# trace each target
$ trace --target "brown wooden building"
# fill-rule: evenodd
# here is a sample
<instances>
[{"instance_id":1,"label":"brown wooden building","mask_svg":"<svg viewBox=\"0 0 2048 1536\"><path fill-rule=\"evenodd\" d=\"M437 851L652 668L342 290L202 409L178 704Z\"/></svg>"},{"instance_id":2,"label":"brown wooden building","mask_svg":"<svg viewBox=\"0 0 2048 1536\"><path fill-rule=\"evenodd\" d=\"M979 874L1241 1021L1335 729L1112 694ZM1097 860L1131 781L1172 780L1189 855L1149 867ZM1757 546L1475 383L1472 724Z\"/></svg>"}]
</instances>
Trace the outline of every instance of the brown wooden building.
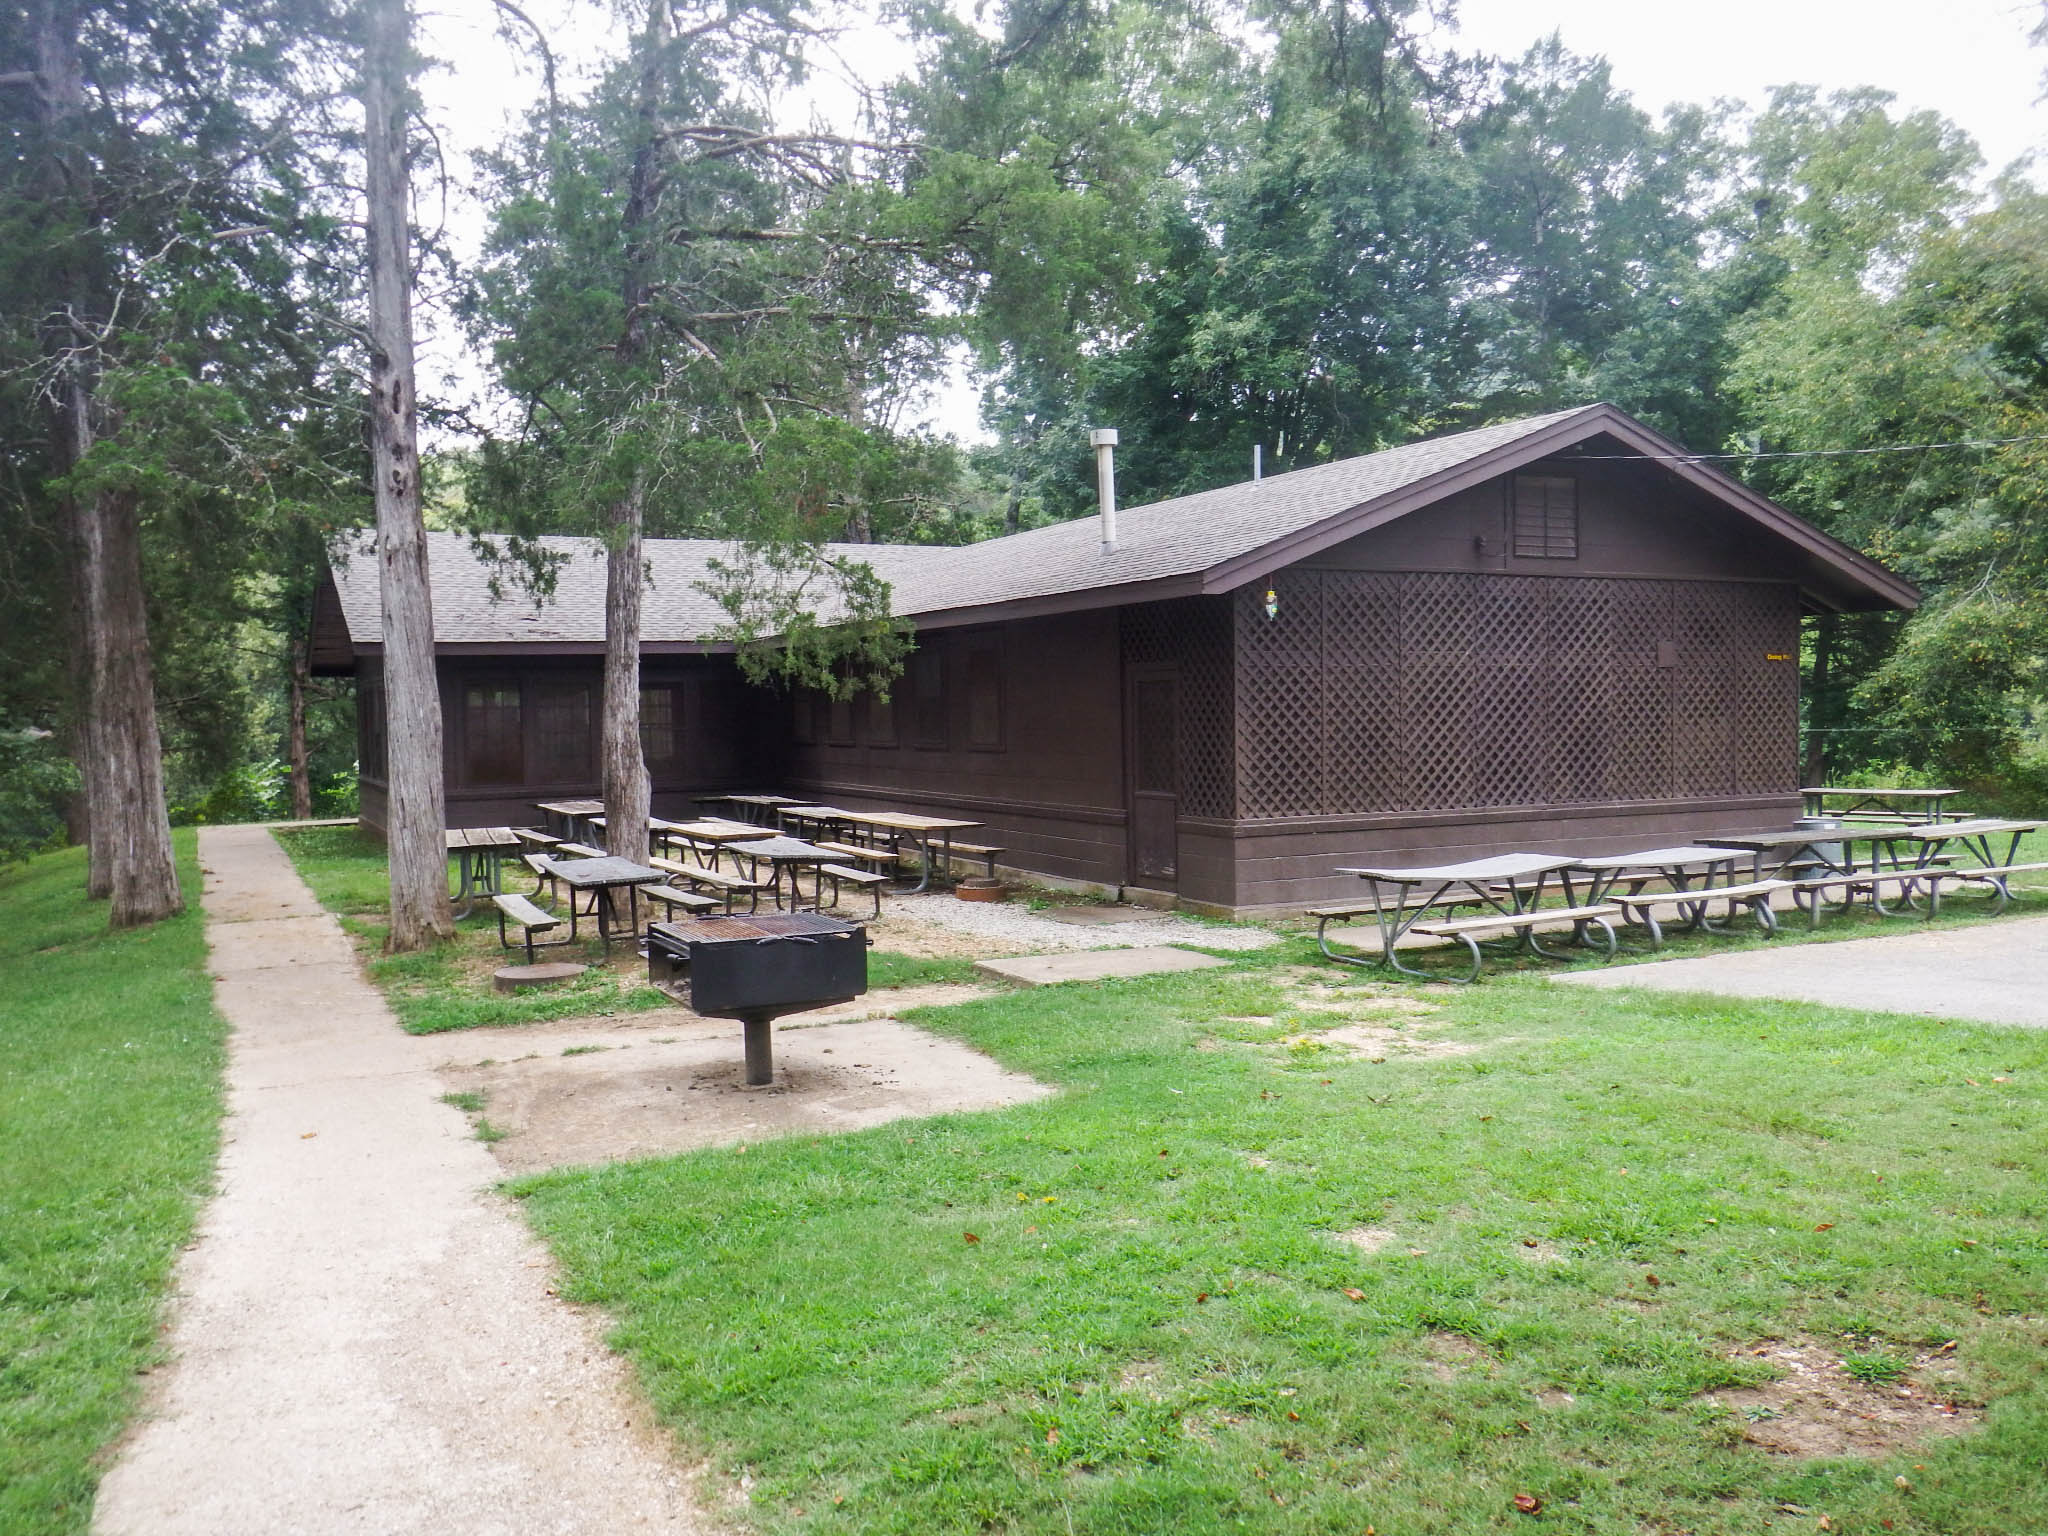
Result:
<instances>
[{"instance_id":1,"label":"brown wooden building","mask_svg":"<svg viewBox=\"0 0 2048 1536\"><path fill-rule=\"evenodd\" d=\"M861 546L918 630L918 648L891 698L840 702L751 688L705 635L717 617L695 584L717 544L653 541L645 615L643 731L658 814L686 813L696 792L772 788L849 806L912 808L985 822L1013 868L1068 880L1160 890L1217 911L1285 908L1354 891L1333 866L1362 859L1435 861L1515 848L1608 851L1795 817L1801 614L1913 606L1912 586L1608 406L1593 406L1428 441L1118 513L1114 548L1091 518L964 547ZM553 540L568 557L552 604L492 599L487 571L458 537L431 540L451 825L531 821L533 800L595 791L604 560L595 543ZM340 563L315 616L315 666L359 678L364 820L381 824L383 767L375 561Z\"/></svg>"}]
</instances>

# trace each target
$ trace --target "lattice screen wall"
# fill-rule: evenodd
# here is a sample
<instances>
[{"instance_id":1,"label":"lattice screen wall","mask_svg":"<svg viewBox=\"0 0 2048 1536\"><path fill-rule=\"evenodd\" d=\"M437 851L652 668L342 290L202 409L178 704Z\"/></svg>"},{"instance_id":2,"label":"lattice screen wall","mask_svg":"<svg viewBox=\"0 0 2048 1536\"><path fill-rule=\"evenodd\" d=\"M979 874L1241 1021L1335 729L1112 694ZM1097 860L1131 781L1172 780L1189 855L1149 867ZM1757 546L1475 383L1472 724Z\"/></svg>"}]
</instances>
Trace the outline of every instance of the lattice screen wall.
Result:
<instances>
[{"instance_id":1,"label":"lattice screen wall","mask_svg":"<svg viewBox=\"0 0 2048 1536\"><path fill-rule=\"evenodd\" d=\"M1172 663L1179 671L1178 785L1181 815L1227 818L1234 814L1235 795L1231 748L1232 728L1231 606L1228 597L1184 599L1125 607L1120 615L1122 653L1126 664Z\"/></svg>"},{"instance_id":2,"label":"lattice screen wall","mask_svg":"<svg viewBox=\"0 0 2048 1536\"><path fill-rule=\"evenodd\" d=\"M1268 619L1263 582L1234 596L1237 814L1245 818L1544 805L1796 791L1797 607L1793 588L1772 585L1477 575L1289 571L1272 581L1280 613ZM1659 667L1660 641L1676 665Z\"/></svg>"}]
</instances>

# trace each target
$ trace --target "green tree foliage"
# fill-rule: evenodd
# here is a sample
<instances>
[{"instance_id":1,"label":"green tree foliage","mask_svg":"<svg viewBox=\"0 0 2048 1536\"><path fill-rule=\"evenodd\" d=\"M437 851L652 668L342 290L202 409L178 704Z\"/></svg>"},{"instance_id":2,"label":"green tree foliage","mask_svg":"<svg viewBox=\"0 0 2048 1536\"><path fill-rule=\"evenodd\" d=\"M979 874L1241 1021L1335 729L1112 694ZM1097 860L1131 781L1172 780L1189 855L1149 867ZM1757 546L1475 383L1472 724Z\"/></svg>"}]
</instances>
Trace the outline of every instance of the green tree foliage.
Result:
<instances>
[{"instance_id":1,"label":"green tree foliage","mask_svg":"<svg viewBox=\"0 0 2048 1536\"><path fill-rule=\"evenodd\" d=\"M325 42L336 24L316 0L180 0L174 4L43 4L0 14L0 420L5 422L7 492L0 502L11 581L0 647L8 665L4 723L53 728L76 750L86 668L66 663L80 649L65 509L84 504L133 509L163 744L187 780L225 772L248 753L253 719L243 627L285 525L337 519L339 497L361 473L308 449L307 424L328 399L352 274L332 257L345 190L335 172L338 137L322 106L334 77ZM88 404L90 449L80 456L55 428L49 405L66 379ZM75 41L79 108L52 112L65 87L48 40ZM137 792L118 783L99 790L104 802Z\"/></svg>"}]
</instances>

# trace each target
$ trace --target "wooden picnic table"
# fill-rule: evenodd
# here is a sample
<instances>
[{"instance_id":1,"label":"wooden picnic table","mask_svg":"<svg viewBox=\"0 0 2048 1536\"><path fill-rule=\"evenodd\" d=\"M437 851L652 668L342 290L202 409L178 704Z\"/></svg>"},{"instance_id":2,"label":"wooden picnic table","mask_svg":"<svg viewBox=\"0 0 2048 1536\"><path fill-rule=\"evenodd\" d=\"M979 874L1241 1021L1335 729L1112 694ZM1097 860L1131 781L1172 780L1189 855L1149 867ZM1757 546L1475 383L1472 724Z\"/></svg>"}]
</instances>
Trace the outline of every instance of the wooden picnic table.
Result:
<instances>
[{"instance_id":1,"label":"wooden picnic table","mask_svg":"<svg viewBox=\"0 0 2048 1536\"><path fill-rule=\"evenodd\" d=\"M639 886L664 883L661 871L621 858L606 856L597 858L549 859L544 860L556 879L570 887L571 942L577 938L579 913L576 892L589 891L597 895L593 904L602 943L607 951L614 940L610 920L610 892L623 888L628 894L630 922L625 936L637 941L639 930L637 902Z\"/></svg>"},{"instance_id":2,"label":"wooden picnic table","mask_svg":"<svg viewBox=\"0 0 2048 1536\"><path fill-rule=\"evenodd\" d=\"M694 797L699 806L730 805L738 808L742 817L755 818L766 817L766 821L757 821L761 825L772 825L774 814L781 806L802 803L798 798L771 794L749 793L728 793L724 794L702 795Z\"/></svg>"},{"instance_id":3,"label":"wooden picnic table","mask_svg":"<svg viewBox=\"0 0 2048 1536\"><path fill-rule=\"evenodd\" d=\"M1801 789L1806 815L1810 817L1833 816L1852 817L1862 814L1904 821L1938 822L1944 819L1945 803L1963 792L1952 788L1885 787L1807 787ZM1828 807L1828 800L1847 800L1847 806Z\"/></svg>"},{"instance_id":4,"label":"wooden picnic table","mask_svg":"<svg viewBox=\"0 0 2048 1536\"><path fill-rule=\"evenodd\" d=\"M604 814L605 807L602 799L575 799L546 802L534 802L535 808L543 814L545 830L566 840L585 840L586 830L581 824L586 817Z\"/></svg>"},{"instance_id":5,"label":"wooden picnic table","mask_svg":"<svg viewBox=\"0 0 2048 1536\"><path fill-rule=\"evenodd\" d=\"M829 834L833 829L846 823L852 813L836 806L809 804L791 804L777 808L777 823L786 827L794 822L800 829L808 825L816 825Z\"/></svg>"},{"instance_id":6,"label":"wooden picnic table","mask_svg":"<svg viewBox=\"0 0 2048 1536\"><path fill-rule=\"evenodd\" d=\"M695 846L710 845L712 850L711 867L716 868L718 849L737 843L762 839L768 835L759 824L735 821L723 818L704 818L696 821L668 823L667 835L671 838L679 838Z\"/></svg>"},{"instance_id":7,"label":"wooden picnic table","mask_svg":"<svg viewBox=\"0 0 2048 1536\"><path fill-rule=\"evenodd\" d=\"M1339 868L1336 873L1354 875L1367 882L1385 965L1408 974L1437 980L1434 974L1404 965L1398 957L1396 943L1430 912L1469 906L1485 907L1502 916L1531 912L1539 905L1548 880L1572 868L1580 861L1565 855L1531 852L1494 856L1439 866L1413 867L1368 866ZM1518 931L1518 945L1553 958L1559 957L1543 947L1531 928ZM1369 963L1330 951L1320 925L1317 940L1327 958L1358 966ZM1394 886L1398 894L1390 905L1381 894L1383 887Z\"/></svg>"},{"instance_id":8,"label":"wooden picnic table","mask_svg":"<svg viewBox=\"0 0 2048 1536\"><path fill-rule=\"evenodd\" d=\"M745 858L754 866L753 877L758 879L758 867L762 862L770 865L772 894L777 908L783 907L782 885L785 869L789 878L789 911L799 910L801 906L800 873L806 866L814 870L835 861L835 855L799 839L779 835L774 837L727 843L726 848L737 858ZM814 908L822 910L822 882L819 878L815 894Z\"/></svg>"},{"instance_id":9,"label":"wooden picnic table","mask_svg":"<svg viewBox=\"0 0 2048 1536\"><path fill-rule=\"evenodd\" d=\"M845 818L848 823L888 834L893 852L903 836L909 836L917 846L921 857L920 878L916 883L902 888L907 893L924 892L930 888L938 861L934 859L933 842L936 835L941 845L941 859L950 862L953 833L986 825L976 821L924 816L896 812L847 813Z\"/></svg>"},{"instance_id":10,"label":"wooden picnic table","mask_svg":"<svg viewBox=\"0 0 2048 1536\"><path fill-rule=\"evenodd\" d=\"M457 858L459 871L456 890L450 898L459 903L453 915L459 920L471 914L477 894L496 894L500 889L502 859L506 851L520 846L520 839L510 826L444 830L444 844L447 852Z\"/></svg>"}]
</instances>

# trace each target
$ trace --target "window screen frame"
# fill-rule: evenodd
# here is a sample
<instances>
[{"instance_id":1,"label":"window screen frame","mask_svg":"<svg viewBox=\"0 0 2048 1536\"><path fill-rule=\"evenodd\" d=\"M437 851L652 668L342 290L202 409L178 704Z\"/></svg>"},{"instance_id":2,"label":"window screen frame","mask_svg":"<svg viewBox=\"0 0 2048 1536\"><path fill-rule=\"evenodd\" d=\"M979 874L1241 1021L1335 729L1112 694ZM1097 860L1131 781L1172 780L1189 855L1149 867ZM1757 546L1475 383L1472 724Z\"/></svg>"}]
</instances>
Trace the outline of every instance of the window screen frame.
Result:
<instances>
[{"instance_id":1,"label":"window screen frame","mask_svg":"<svg viewBox=\"0 0 2048 1536\"><path fill-rule=\"evenodd\" d=\"M912 720L911 739L915 747L925 750L943 750L949 747L947 670L945 653L941 650L921 647L911 655L908 669Z\"/></svg>"},{"instance_id":2,"label":"window screen frame","mask_svg":"<svg viewBox=\"0 0 2048 1536\"><path fill-rule=\"evenodd\" d=\"M1509 496L1509 547L1513 558L1550 561L1579 559L1580 548L1580 513L1577 476L1565 474L1524 473L1512 475Z\"/></svg>"},{"instance_id":3,"label":"window screen frame","mask_svg":"<svg viewBox=\"0 0 2048 1536\"><path fill-rule=\"evenodd\" d=\"M1001 647L993 639L969 646L965 659L965 727L967 748L979 751L1002 751L1006 743L1004 656Z\"/></svg>"},{"instance_id":4,"label":"window screen frame","mask_svg":"<svg viewBox=\"0 0 2048 1536\"><path fill-rule=\"evenodd\" d=\"M511 787L525 784L527 760L525 690L521 679L517 676L499 675L465 678L462 684L462 761L463 783L471 787ZM479 771L478 751L486 734L477 730L479 707L472 696L480 693L510 694L512 702L509 707L512 720L511 729L504 734L516 756L516 763L510 777ZM482 708L503 711L508 707L501 702Z\"/></svg>"},{"instance_id":5,"label":"window screen frame","mask_svg":"<svg viewBox=\"0 0 2048 1536\"><path fill-rule=\"evenodd\" d=\"M521 782L550 785L581 785L594 782L597 776L596 744L601 727L598 688L589 678L537 676L524 679L521 686L526 775ZM571 745L565 750L548 739L549 714L561 708L559 698L574 694L581 694L581 728L571 719L565 734ZM550 692L559 696L553 701L546 697Z\"/></svg>"},{"instance_id":6,"label":"window screen frame","mask_svg":"<svg viewBox=\"0 0 2048 1536\"><path fill-rule=\"evenodd\" d=\"M862 697L861 737L865 745L893 749L899 745L899 728L896 716L894 691L886 695L880 692L869 692Z\"/></svg>"},{"instance_id":7,"label":"window screen frame","mask_svg":"<svg viewBox=\"0 0 2048 1536\"><path fill-rule=\"evenodd\" d=\"M683 754L682 744L684 705L682 683L664 680L651 683L642 682L641 690L640 739L643 760L651 778L658 774L669 778L681 774ZM649 699L651 695L659 695L664 698L667 717L667 753L659 762L648 754Z\"/></svg>"}]
</instances>

